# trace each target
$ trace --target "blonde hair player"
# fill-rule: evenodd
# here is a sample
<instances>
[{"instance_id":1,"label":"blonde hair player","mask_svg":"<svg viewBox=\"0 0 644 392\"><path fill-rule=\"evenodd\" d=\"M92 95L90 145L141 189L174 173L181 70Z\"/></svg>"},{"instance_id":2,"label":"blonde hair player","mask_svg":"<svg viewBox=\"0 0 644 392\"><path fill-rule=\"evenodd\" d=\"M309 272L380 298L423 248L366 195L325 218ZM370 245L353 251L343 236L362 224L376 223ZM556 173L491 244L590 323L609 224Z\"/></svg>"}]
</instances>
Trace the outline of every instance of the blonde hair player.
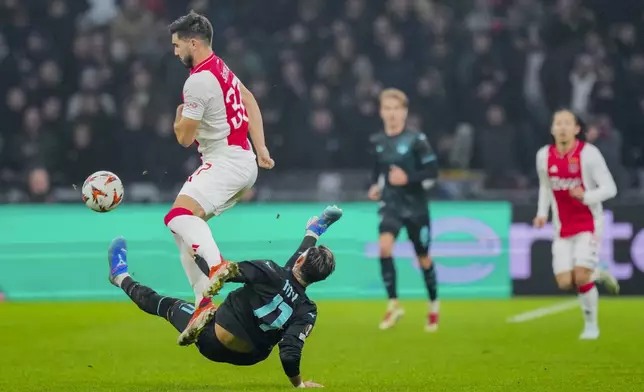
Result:
<instances>
[{"instance_id":1,"label":"blonde hair player","mask_svg":"<svg viewBox=\"0 0 644 392\"><path fill-rule=\"evenodd\" d=\"M429 253L431 238L427 191L434 186L438 175L437 159L424 133L411 130L406 125L408 110L408 98L401 90L390 88L383 91L380 96L380 113L384 126L384 131L371 136L372 149L376 157L372 178L372 185L368 193L370 200L379 201L379 213L380 217L379 232L380 257L382 278L389 298L388 307L384 317L380 324L381 329L392 328L403 315L404 311L398 300L396 273L393 256L394 244L402 228L406 229L409 238L412 243L421 267L429 298L428 316L425 325L426 332L435 332L438 327L438 316L439 308L436 270Z\"/></svg>"}]
</instances>

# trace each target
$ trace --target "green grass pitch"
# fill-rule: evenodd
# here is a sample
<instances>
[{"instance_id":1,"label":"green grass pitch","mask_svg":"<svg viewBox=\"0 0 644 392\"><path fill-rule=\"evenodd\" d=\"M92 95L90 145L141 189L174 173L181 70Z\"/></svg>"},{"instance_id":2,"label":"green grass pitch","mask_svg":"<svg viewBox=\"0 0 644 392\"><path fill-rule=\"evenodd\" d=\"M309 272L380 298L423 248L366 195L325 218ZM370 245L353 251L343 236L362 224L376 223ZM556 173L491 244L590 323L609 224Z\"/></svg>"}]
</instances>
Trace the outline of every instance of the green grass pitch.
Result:
<instances>
[{"instance_id":1,"label":"green grass pitch","mask_svg":"<svg viewBox=\"0 0 644 392\"><path fill-rule=\"evenodd\" d=\"M503 301L446 301L442 302L441 327L436 335L423 332L426 303L406 302L407 315L395 329L383 332L376 329L383 310L383 302L319 302L319 320L305 347L302 368L304 376L322 384L330 391L456 391L567 391L644 391L644 299L603 298L600 305L600 322L602 335L598 341L577 341L581 326L580 309L575 309L518 324L507 324L507 317L560 302L562 298L548 299L515 299ZM14 392L25 391L43 392L166 391L283 391L292 389L282 371L276 349L266 362L252 367L242 368L212 363L201 357L194 347L178 347L175 342L177 334L164 320L145 314L131 303L0 303L0 391Z\"/></svg>"}]
</instances>

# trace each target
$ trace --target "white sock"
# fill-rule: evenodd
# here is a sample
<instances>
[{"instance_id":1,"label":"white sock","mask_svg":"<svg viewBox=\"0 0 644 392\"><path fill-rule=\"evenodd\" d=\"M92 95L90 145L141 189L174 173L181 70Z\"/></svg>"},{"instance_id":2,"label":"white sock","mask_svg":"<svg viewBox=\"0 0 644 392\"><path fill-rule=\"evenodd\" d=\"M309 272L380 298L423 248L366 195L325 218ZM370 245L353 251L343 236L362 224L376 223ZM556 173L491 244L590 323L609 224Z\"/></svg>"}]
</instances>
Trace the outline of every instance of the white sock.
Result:
<instances>
[{"instance_id":1,"label":"white sock","mask_svg":"<svg viewBox=\"0 0 644 392\"><path fill-rule=\"evenodd\" d=\"M430 301L429 306L429 312L432 313L439 313L439 310L440 304L438 300L434 301Z\"/></svg>"},{"instance_id":2,"label":"white sock","mask_svg":"<svg viewBox=\"0 0 644 392\"><path fill-rule=\"evenodd\" d=\"M167 224L170 229L181 237L187 246L191 246L194 251L204 259L210 268L211 268L221 263L221 256L220 251L212 235L210 228L206 222L197 216L191 215L179 215L172 218Z\"/></svg>"},{"instance_id":3,"label":"white sock","mask_svg":"<svg viewBox=\"0 0 644 392\"><path fill-rule=\"evenodd\" d=\"M593 281L584 285L578 287L578 295L583 313L584 319L586 325L593 325L597 326L598 310L598 291Z\"/></svg>"},{"instance_id":4,"label":"white sock","mask_svg":"<svg viewBox=\"0 0 644 392\"><path fill-rule=\"evenodd\" d=\"M187 277L195 295L195 303L199 304L203 297L202 294L208 283L208 277L201 271L190 252L188 246L177 233L172 233L176 243L179 249L181 262Z\"/></svg>"}]
</instances>

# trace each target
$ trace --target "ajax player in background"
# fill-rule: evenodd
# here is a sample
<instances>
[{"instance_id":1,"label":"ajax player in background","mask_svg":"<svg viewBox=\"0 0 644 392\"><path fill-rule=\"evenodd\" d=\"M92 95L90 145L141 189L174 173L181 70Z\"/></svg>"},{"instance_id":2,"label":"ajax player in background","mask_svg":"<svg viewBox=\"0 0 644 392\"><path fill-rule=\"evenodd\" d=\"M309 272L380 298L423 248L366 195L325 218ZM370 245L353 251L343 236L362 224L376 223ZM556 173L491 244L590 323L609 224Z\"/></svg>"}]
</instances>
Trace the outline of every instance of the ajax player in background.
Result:
<instances>
[{"instance_id":1,"label":"ajax player in background","mask_svg":"<svg viewBox=\"0 0 644 392\"><path fill-rule=\"evenodd\" d=\"M220 58L215 55L212 49L213 28L207 17L191 12L173 22L169 27L175 54L191 72L183 87L183 103L177 108L174 130L178 142L186 148L195 143L202 158L202 165L187 179L172 208L165 217L165 223L172 232L180 251L181 261L195 294L197 309L178 341L181 345L191 344L199 330L214 317L215 308L210 299L204 299L202 294L209 281L194 262L194 255L201 256L213 271L224 265L219 249L206 222L210 217L220 214L234 205L244 192L252 187L258 175L256 157L248 140L249 132L253 143L259 164L263 168L270 169L275 165L265 145L262 117L258 104L250 92Z\"/></svg>"},{"instance_id":2,"label":"ajax player in background","mask_svg":"<svg viewBox=\"0 0 644 392\"><path fill-rule=\"evenodd\" d=\"M581 126L575 114L567 110L555 112L551 132L556 143L542 147L537 153L536 162L540 185L537 215L534 220L534 225L540 229L547 222L549 209L552 209L553 226L555 231L552 246L553 268L558 286L563 290L577 289L584 318L585 326L580 339L595 339L599 338L598 315L598 292L594 280L602 281L609 291L616 294L619 290L616 279L607 272L599 268L599 245L602 237L603 217L603 202L617 195L616 185L601 153L595 146L580 141L575 137L581 132Z\"/></svg>"},{"instance_id":3,"label":"ajax player in background","mask_svg":"<svg viewBox=\"0 0 644 392\"><path fill-rule=\"evenodd\" d=\"M379 213L380 217L379 232L381 271L389 300L388 309L380 325L381 330L393 327L405 312L397 300L396 279L396 271L392 254L395 241L402 228L406 228L408 236L413 245L423 272L423 276L429 297L429 314L425 328L429 333L437 330L439 308L436 271L429 254L430 238L430 222L427 192L434 184L438 175L438 169L436 157L425 135L407 128L408 99L402 91L395 89L386 89L380 95L380 112L384 125L384 131L373 135L371 139L376 158L372 179L372 185L369 191L369 198L380 202Z\"/></svg>"}]
</instances>

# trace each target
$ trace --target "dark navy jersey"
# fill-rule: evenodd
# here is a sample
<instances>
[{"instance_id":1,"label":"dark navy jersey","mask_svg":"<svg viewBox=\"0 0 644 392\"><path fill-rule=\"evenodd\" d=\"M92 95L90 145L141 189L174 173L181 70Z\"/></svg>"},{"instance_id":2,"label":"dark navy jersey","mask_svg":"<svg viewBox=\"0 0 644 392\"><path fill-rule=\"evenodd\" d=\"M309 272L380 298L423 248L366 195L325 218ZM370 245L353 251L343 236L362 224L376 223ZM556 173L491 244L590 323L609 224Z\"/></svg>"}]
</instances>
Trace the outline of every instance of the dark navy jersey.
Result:
<instances>
[{"instance_id":1,"label":"dark navy jersey","mask_svg":"<svg viewBox=\"0 0 644 392\"><path fill-rule=\"evenodd\" d=\"M285 371L289 377L299 375L299 363L304 342L315 324L317 316L317 306L307 296L305 290L293 276L289 265L285 268L269 260L239 261L240 275L230 281L245 284L230 293L217 311L225 311L226 318L233 317L238 327L231 333L252 343L257 352L269 354L275 345L279 345L280 355Z\"/></svg>"},{"instance_id":2,"label":"dark navy jersey","mask_svg":"<svg viewBox=\"0 0 644 392\"><path fill-rule=\"evenodd\" d=\"M381 193L381 210L388 210L395 211L400 215L406 217L427 209L428 191L434 184L438 175L437 158L426 137L423 133L406 129L398 135L390 136L383 132L372 135L370 139L376 159L371 183L380 185ZM398 166L408 175L408 184L404 186L394 186L389 183L388 173L391 166Z\"/></svg>"}]
</instances>

